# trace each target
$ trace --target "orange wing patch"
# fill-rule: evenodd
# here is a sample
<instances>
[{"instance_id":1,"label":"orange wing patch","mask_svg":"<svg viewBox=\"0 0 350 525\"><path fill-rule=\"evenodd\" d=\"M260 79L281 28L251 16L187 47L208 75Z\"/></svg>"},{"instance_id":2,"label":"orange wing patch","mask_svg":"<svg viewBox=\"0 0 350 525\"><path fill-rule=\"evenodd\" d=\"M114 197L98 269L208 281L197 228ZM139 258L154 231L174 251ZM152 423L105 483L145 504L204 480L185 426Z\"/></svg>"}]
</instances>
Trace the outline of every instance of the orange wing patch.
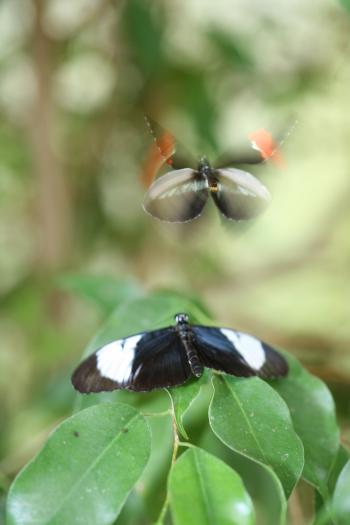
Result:
<instances>
[{"instance_id":1,"label":"orange wing patch","mask_svg":"<svg viewBox=\"0 0 350 525\"><path fill-rule=\"evenodd\" d=\"M279 150L279 144L275 142L272 136L269 132L262 128L255 131L249 134L248 136L252 143L252 147L256 150L260 152L264 160L270 159L275 165L281 168L286 166L285 160Z\"/></svg>"},{"instance_id":2,"label":"orange wing patch","mask_svg":"<svg viewBox=\"0 0 350 525\"><path fill-rule=\"evenodd\" d=\"M171 158L175 152L175 140L169 131L165 131L159 138L155 139L151 147L144 163L141 177L143 184L147 187L149 187L155 178L162 166L166 163L172 166L172 160Z\"/></svg>"}]
</instances>

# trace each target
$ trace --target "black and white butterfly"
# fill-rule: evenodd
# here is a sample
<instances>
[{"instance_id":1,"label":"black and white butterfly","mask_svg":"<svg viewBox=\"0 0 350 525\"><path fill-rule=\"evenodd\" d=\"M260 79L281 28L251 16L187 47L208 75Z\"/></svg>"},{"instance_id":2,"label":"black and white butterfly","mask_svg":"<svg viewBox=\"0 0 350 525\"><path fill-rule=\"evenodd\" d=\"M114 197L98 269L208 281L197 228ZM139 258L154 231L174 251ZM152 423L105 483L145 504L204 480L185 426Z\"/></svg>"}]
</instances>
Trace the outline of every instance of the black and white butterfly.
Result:
<instances>
[{"instance_id":1,"label":"black and white butterfly","mask_svg":"<svg viewBox=\"0 0 350 525\"><path fill-rule=\"evenodd\" d=\"M102 347L80 364L73 374L72 381L74 388L80 392L85 393L126 389L136 391L149 391L155 389L181 385L192 377L200 377L206 367L240 377L258 376L262 378L273 378L285 376L288 372L288 366L284 357L271 347L250 335L230 329L189 324L188 314L180 313L175 316L176 324L162 329L141 333L111 342Z\"/></svg>"},{"instance_id":2,"label":"black and white butterfly","mask_svg":"<svg viewBox=\"0 0 350 525\"><path fill-rule=\"evenodd\" d=\"M186 158L176 151L176 143L172 135L158 124L147 118L146 122L155 138L155 143L158 147L159 153L163 158L163 162L172 167L172 171L168 172L155 180L150 186L144 197L143 207L145 211L160 220L170 222L187 222L199 217L210 195L219 210L227 219L238 221L251 219L261 214L268 206L271 200L271 196L265 185L249 172L242 169L227 166L263 163L264 159L259 152L251 148L240 156L235 158L227 157L218 162L216 167L212 167L206 157L201 157L196 167L192 168L187 167L189 162ZM169 139L173 140L169 147Z\"/></svg>"}]
</instances>

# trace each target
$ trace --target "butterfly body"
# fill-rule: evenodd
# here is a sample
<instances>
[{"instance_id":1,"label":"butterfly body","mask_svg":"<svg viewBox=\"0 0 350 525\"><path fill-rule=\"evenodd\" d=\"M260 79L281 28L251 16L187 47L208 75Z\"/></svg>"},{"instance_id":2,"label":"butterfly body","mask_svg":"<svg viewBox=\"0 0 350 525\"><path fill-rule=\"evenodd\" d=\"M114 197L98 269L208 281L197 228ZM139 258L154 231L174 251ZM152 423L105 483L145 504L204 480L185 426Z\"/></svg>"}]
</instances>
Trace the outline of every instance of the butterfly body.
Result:
<instances>
[{"instance_id":1,"label":"butterfly body","mask_svg":"<svg viewBox=\"0 0 350 525\"><path fill-rule=\"evenodd\" d=\"M144 391L181 385L192 377L200 377L205 367L240 377L258 376L264 378L280 377L287 374L288 366L284 358L273 348L250 335L230 329L190 324L186 313L175 315L175 325L113 341L104 345L80 364L73 374L72 379L73 386L82 393L109 391L117 389L125 389L137 391Z\"/></svg>"},{"instance_id":2,"label":"butterfly body","mask_svg":"<svg viewBox=\"0 0 350 525\"><path fill-rule=\"evenodd\" d=\"M269 205L271 198L269 191L256 177L249 172L232 166L238 166L262 163L269 158L269 152L256 151L251 148L249 152L239 156L219 160L216 167L212 166L206 157L200 157L196 167L190 155L178 154L176 146L177 142L169 132L150 119L146 118L146 122L155 140L152 146L152 154L144 169L143 180L147 182L148 188L144 198L143 207L145 211L154 217L162 221L179 223L188 222L200 216L210 195L220 213L228 219L235 221L248 220L260 215ZM167 164L172 170L157 178L158 170ZM259 145L261 141L261 136L256 141Z\"/></svg>"},{"instance_id":3,"label":"butterfly body","mask_svg":"<svg viewBox=\"0 0 350 525\"><path fill-rule=\"evenodd\" d=\"M175 316L176 324L175 329L177 332L185 350L189 365L191 369L192 374L196 377L200 377L203 372L203 366L199 358L194 342L193 332L189 323L187 314L178 314Z\"/></svg>"},{"instance_id":4,"label":"butterfly body","mask_svg":"<svg viewBox=\"0 0 350 525\"><path fill-rule=\"evenodd\" d=\"M271 197L266 187L255 177L248 172L234 168L214 169L206 159L202 158L199 162L197 169L183 168L169 172L155 180L146 193L143 206L146 212L154 217L167 222L187 222L199 217L210 195L221 213L228 219L237 221L251 219L262 213L270 203Z\"/></svg>"}]
</instances>

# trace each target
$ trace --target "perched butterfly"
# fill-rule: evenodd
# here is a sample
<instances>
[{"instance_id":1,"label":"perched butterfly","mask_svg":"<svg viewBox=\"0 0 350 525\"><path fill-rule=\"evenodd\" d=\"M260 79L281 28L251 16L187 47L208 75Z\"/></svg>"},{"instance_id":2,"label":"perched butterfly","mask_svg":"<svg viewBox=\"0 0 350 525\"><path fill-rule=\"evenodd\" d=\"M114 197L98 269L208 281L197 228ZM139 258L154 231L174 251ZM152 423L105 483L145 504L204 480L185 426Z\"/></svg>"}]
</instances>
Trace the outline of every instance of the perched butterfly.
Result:
<instances>
[{"instance_id":1,"label":"perched butterfly","mask_svg":"<svg viewBox=\"0 0 350 525\"><path fill-rule=\"evenodd\" d=\"M264 378L274 378L284 376L288 373L288 366L284 357L271 347L250 335L230 329L193 325L189 323L187 314L181 313L175 316L176 325L161 329L137 334L126 338L113 341L99 349L80 364L73 374L72 381L74 388L80 392L85 393L126 389L136 391L148 391L159 388L171 387L183 384L191 377L200 377L206 367L240 377L257 376Z\"/></svg>"},{"instance_id":2,"label":"perched butterfly","mask_svg":"<svg viewBox=\"0 0 350 525\"><path fill-rule=\"evenodd\" d=\"M270 203L271 197L267 188L254 176L246 170L226 166L235 165L256 164L261 163L271 158L281 165L281 156L277 156L277 145L273 141L271 136L266 130L259 130L251 135L252 147L240 156L235 158L230 157L222 158L216 167L212 167L205 156L200 159L195 169L187 168L188 162L176 152L176 141L169 131L165 130L158 124L147 118L146 121L155 139L143 169L143 182L149 187L144 199L143 206L146 212L161 220L171 222L186 222L197 218L201 213L210 195L221 213L227 218L236 221L252 219L263 212ZM166 163L174 169L157 179L152 183L159 169Z\"/></svg>"}]
</instances>

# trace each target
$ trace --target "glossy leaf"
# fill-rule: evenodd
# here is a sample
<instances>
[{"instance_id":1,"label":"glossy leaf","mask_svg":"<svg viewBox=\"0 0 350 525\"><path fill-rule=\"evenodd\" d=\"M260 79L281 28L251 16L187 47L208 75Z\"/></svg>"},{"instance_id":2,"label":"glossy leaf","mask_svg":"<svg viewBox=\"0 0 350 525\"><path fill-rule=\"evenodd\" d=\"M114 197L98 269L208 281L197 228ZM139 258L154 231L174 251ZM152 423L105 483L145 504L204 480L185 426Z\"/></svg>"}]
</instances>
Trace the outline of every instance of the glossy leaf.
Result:
<instances>
[{"instance_id":1,"label":"glossy leaf","mask_svg":"<svg viewBox=\"0 0 350 525\"><path fill-rule=\"evenodd\" d=\"M336 518L337 522L337 525L348 525L350 522L350 460L345 466L342 471L338 479L335 489L333 500L332 508L333 514Z\"/></svg>"},{"instance_id":2,"label":"glossy leaf","mask_svg":"<svg viewBox=\"0 0 350 525\"><path fill-rule=\"evenodd\" d=\"M60 279L59 283L61 287L82 297L95 303L107 313L111 312L123 302L134 298L141 295L141 291L135 282L130 279L118 279L101 275L66 275Z\"/></svg>"},{"instance_id":3,"label":"glossy leaf","mask_svg":"<svg viewBox=\"0 0 350 525\"><path fill-rule=\"evenodd\" d=\"M72 523L76 525L107 525L113 523L120 511L130 491L140 476L148 460L150 452L150 430L145 420L133 407L115 403L107 403L89 408L76 414L61 424L49 438L41 452L24 469L15 480L9 494L7 510L8 514L8 525L58 525Z\"/></svg>"},{"instance_id":4,"label":"glossy leaf","mask_svg":"<svg viewBox=\"0 0 350 525\"><path fill-rule=\"evenodd\" d=\"M261 468L263 472L260 475L258 485L259 494L254 493L254 504L256 501L256 510L258 522L264 525L269 525L272 523L276 525L284 525L286 521L287 509L287 499L282 485L279 479L273 470L265 465L261 464L255 464L256 468ZM244 481L246 472L241 474Z\"/></svg>"},{"instance_id":5,"label":"glossy leaf","mask_svg":"<svg viewBox=\"0 0 350 525\"><path fill-rule=\"evenodd\" d=\"M305 461L303 473L303 478L317 488L324 498L327 497L327 483L330 472L338 452L339 442L339 431L336 420L334 401L326 385L319 379L309 374L292 356L286 356L289 363L289 374L285 379L272 382L272 385L288 405L295 430L303 442L305 455Z\"/></svg>"},{"instance_id":6,"label":"glossy leaf","mask_svg":"<svg viewBox=\"0 0 350 525\"><path fill-rule=\"evenodd\" d=\"M328 481L328 489L330 494L334 494L335 487L340 474L346 464L350 459L350 453L346 448L341 445L339 447L335 461L332 467Z\"/></svg>"},{"instance_id":7,"label":"glossy leaf","mask_svg":"<svg viewBox=\"0 0 350 525\"><path fill-rule=\"evenodd\" d=\"M258 378L245 379L216 375L213 380L214 388L214 393L209 412L209 420L212 429L219 439L232 449L266 466L271 467L282 483L286 496L288 497L299 478L303 468L303 445L294 430L288 408L278 394L266 383Z\"/></svg>"},{"instance_id":8,"label":"glossy leaf","mask_svg":"<svg viewBox=\"0 0 350 525\"><path fill-rule=\"evenodd\" d=\"M184 385L180 387L168 389L168 392L172 402L176 423L178 429L184 438L188 439L188 436L183 424L183 417L200 392L201 386L208 380L208 371L205 369L200 379L194 378Z\"/></svg>"},{"instance_id":9,"label":"glossy leaf","mask_svg":"<svg viewBox=\"0 0 350 525\"><path fill-rule=\"evenodd\" d=\"M218 457L237 472L242 479L247 490L253 498L256 515L256 520L259 525L284 525L286 517L287 503L283 488L278 478L271 468L251 460L245 456L230 449L215 436L208 424L203 430L197 444L208 452Z\"/></svg>"},{"instance_id":10,"label":"glossy leaf","mask_svg":"<svg viewBox=\"0 0 350 525\"><path fill-rule=\"evenodd\" d=\"M142 298L136 298L124 303L112 313L109 318L89 344L84 353L86 355L95 350L104 344L113 340L135 334L144 331L153 330L175 324L174 317L178 312L185 312L189 314L192 321L201 323L207 321L207 316L189 299L168 293L164 295L157 294Z\"/></svg>"},{"instance_id":11,"label":"glossy leaf","mask_svg":"<svg viewBox=\"0 0 350 525\"><path fill-rule=\"evenodd\" d=\"M169 483L170 504L174 525L251 525L255 524L253 506L250 498L238 474L219 459L198 448L191 448L182 455L176 462L170 474Z\"/></svg>"}]
</instances>

